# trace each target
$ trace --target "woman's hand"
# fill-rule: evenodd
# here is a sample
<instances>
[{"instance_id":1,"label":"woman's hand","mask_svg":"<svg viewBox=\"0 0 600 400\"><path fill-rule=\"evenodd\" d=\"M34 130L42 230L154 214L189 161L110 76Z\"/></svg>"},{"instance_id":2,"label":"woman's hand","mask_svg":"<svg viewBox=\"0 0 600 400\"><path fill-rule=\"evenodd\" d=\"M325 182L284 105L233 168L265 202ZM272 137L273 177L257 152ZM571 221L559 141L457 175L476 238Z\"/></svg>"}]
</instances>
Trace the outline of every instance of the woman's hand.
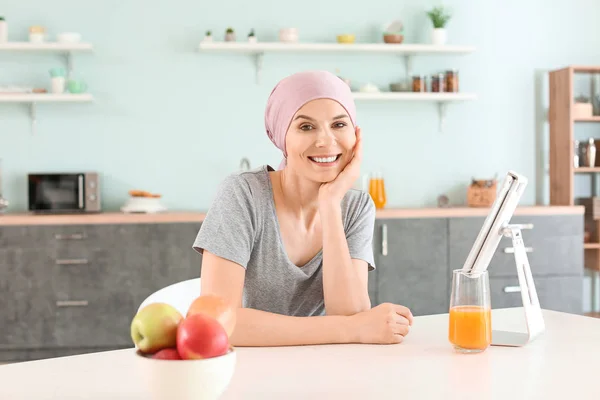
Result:
<instances>
[{"instance_id":1,"label":"woman's hand","mask_svg":"<svg viewBox=\"0 0 600 400\"><path fill-rule=\"evenodd\" d=\"M358 313L350 317L352 320L352 328L357 336L354 341L361 343L376 344L388 344L401 343L409 332L413 322L413 318L412 314L408 308L403 306L389 303L383 303L369 310Z\"/></svg>"},{"instance_id":2,"label":"woman's hand","mask_svg":"<svg viewBox=\"0 0 600 400\"><path fill-rule=\"evenodd\" d=\"M360 175L360 166L362 159L362 144L361 131L360 127L356 127L356 140L353 157L350 161L334 180L330 182L322 184L319 189L318 199L320 205L339 205L347 191L352 188L352 187Z\"/></svg>"}]
</instances>

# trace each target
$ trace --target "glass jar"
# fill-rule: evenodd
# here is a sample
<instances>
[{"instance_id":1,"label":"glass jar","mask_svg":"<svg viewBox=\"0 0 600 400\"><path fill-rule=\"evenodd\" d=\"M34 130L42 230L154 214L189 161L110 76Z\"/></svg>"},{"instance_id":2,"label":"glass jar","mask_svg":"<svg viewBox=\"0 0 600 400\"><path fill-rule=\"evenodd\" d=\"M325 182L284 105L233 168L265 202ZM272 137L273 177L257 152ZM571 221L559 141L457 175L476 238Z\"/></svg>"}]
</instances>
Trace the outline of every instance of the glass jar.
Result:
<instances>
[{"instance_id":1,"label":"glass jar","mask_svg":"<svg viewBox=\"0 0 600 400\"><path fill-rule=\"evenodd\" d=\"M425 90L425 80L423 76L417 75L412 77L412 91L415 92L424 92Z\"/></svg>"},{"instance_id":2,"label":"glass jar","mask_svg":"<svg viewBox=\"0 0 600 400\"><path fill-rule=\"evenodd\" d=\"M448 70L445 74L445 81L446 91L449 92L458 92L459 90L459 80L458 71L456 70Z\"/></svg>"},{"instance_id":3,"label":"glass jar","mask_svg":"<svg viewBox=\"0 0 600 400\"><path fill-rule=\"evenodd\" d=\"M431 92L444 92L445 90L445 83L444 74L435 74L431 76Z\"/></svg>"}]
</instances>

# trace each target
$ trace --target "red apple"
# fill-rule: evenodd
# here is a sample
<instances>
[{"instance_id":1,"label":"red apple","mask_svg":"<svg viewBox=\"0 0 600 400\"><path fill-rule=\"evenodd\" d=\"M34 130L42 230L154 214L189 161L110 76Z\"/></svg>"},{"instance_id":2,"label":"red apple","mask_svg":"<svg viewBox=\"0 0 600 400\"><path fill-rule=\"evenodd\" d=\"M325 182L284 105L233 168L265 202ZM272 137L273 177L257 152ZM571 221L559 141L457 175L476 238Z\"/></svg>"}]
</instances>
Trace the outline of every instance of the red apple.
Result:
<instances>
[{"instance_id":1,"label":"red apple","mask_svg":"<svg viewBox=\"0 0 600 400\"><path fill-rule=\"evenodd\" d=\"M216 357L226 354L229 348L229 340L226 332L222 325L215 319L203 313L198 313L185 318L179 325L177 333L177 349L182 359L200 359Z\"/></svg>"},{"instance_id":2,"label":"red apple","mask_svg":"<svg viewBox=\"0 0 600 400\"><path fill-rule=\"evenodd\" d=\"M186 317L200 313L203 313L217 320L223 327L230 338L236 323L236 314L234 309L226 300L219 296L212 294L207 294L205 295L201 295L194 300L190 306L186 315Z\"/></svg>"},{"instance_id":3,"label":"red apple","mask_svg":"<svg viewBox=\"0 0 600 400\"><path fill-rule=\"evenodd\" d=\"M184 317L172 306L165 303L151 303L140 310L133 319L130 328L131 337L134 343L143 354L154 353L162 349L175 347L177 339L177 327Z\"/></svg>"},{"instance_id":4,"label":"red apple","mask_svg":"<svg viewBox=\"0 0 600 400\"><path fill-rule=\"evenodd\" d=\"M159 351L152 356L153 359L172 360L181 360L181 358L176 348L166 348Z\"/></svg>"}]
</instances>

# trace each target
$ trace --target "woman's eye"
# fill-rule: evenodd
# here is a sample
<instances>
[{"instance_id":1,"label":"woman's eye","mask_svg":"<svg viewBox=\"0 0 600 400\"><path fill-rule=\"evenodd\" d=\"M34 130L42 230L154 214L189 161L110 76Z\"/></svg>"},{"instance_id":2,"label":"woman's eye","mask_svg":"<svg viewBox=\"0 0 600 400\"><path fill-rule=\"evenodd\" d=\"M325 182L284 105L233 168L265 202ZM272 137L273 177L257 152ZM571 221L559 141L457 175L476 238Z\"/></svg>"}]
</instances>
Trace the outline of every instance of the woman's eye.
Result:
<instances>
[{"instance_id":1,"label":"woman's eye","mask_svg":"<svg viewBox=\"0 0 600 400\"><path fill-rule=\"evenodd\" d=\"M306 124L300 126L300 129L306 131L313 129L314 128L310 125Z\"/></svg>"},{"instance_id":2,"label":"woman's eye","mask_svg":"<svg viewBox=\"0 0 600 400\"><path fill-rule=\"evenodd\" d=\"M334 127L337 128L342 128L346 126L346 124L342 122L341 122L334 124Z\"/></svg>"}]
</instances>

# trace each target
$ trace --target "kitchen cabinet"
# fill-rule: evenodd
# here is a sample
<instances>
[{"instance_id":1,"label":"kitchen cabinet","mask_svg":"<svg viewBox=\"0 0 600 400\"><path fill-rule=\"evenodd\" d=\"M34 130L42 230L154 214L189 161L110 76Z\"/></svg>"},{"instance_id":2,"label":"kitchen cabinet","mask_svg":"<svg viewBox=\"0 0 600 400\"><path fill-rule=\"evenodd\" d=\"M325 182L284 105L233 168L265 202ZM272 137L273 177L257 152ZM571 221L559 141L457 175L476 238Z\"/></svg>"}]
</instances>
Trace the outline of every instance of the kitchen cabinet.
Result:
<instances>
[{"instance_id":1,"label":"kitchen cabinet","mask_svg":"<svg viewBox=\"0 0 600 400\"><path fill-rule=\"evenodd\" d=\"M453 269L461 269L484 221L484 217L452 217L448 218L422 218L380 219L376 221L373 244L377 269L369 274L369 292L373 306L386 302L401 304L410 308L415 316L448 312ZM584 220L582 214L552 215L520 215L512 218L511 223L531 224L532 228L522 232L538 295L542 308L578 314L583 313L583 287L584 253L583 244ZM492 308L521 306L521 302L511 238L504 237L501 241L489 266L490 285Z\"/></svg>"},{"instance_id":2,"label":"kitchen cabinet","mask_svg":"<svg viewBox=\"0 0 600 400\"><path fill-rule=\"evenodd\" d=\"M149 222L113 223L105 224L29 225L0 226L0 361L28 360L132 347L128 325L142 301L154 291L174 283L199 277L202 257L191 248L202 222ZM377 218L374 227L373 247L376 269L369 273L369 294L373 306L386 302L405 305L417 316L448 312L452 269L460 269L484 220L482 216L431 217ZM579 314L583 307L583 214L545 214L513 216L512 223L531 223L534 229L522 231L542 308ZM513 307L521 304L510 238L503 238L489 267L492 304L494 308Z\"/></svg>"},{"instance_id":3,"label":"kitchen cabinet","mask_svg":"<svg viewBox=\"0 0 600 400\"><path fill-rule=\"evenodd\" d=\"M199 276L202 257L191 248L201 223L159 223L153 224L104 224L93 225L0 227L0 286L3 306L0 312L0 361L24 360L128 347L132 345L129 330L131 319L144 299L156 290L174 283Z\"/></svg>"},{"instance_id":4,"label":"kitchen cabinet","mask_svg":"<svg viewBox=\"0 0 600 400\"><path fill-rule=\"evenodd\" d=\"M409 308L415 316L448 312L447 278L448 252L448 241L447 220L435 218L413 219L385 219L376 221L374 242L378 244L375 248L375 260L377 269L376 278L376 292L374 296L377 304L389 302L403 305Z\"/></svg>"}]
</instances>

